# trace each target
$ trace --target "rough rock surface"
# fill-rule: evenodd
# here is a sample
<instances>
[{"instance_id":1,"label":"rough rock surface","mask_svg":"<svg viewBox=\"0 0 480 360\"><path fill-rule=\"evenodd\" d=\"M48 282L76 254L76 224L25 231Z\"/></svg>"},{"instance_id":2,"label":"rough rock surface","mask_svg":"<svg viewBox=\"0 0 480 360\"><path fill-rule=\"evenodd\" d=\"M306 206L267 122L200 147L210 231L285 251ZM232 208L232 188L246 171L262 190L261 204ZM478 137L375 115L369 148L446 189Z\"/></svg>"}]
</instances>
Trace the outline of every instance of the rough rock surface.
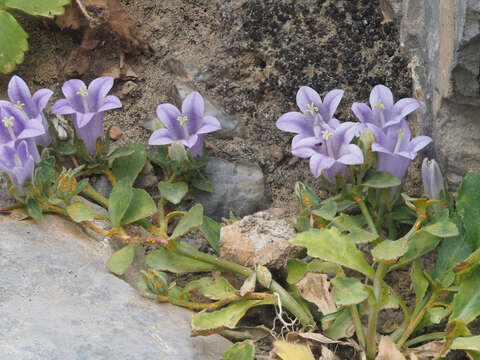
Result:
<instances>
[{"instance_id":1,"label":"rough rock surface","mask_svg":"<svg viewBox=\"0 0 480 360\"><path fill-rule=\"evenodd\" d=\"M194 198L203 205L205 214L219 221L223 217L228 218L231 210L236 217L242 217L253 213L266 207L264 183L262 172L258 165L244 162L238 163L234 163L220 159L212 159L206 167L204 173L213 185L214 189L214 193L198 192Z\"/></svg>"},{"instance_id":2,"label":"rough rock surface","mask_svg":"<svg viewBox=\"0 0 480 360\"><path fill-rule=\"evenodd\" d=\"M468 170L480 171L480 41L480 2L476 0L427 0L423 1L413 0L402 0L401 41L410 57L415 93L425 105L418 113L419 121L423 127L423 132L434 139L434 154L440 162L450 184L455 188Z\"/></svg>"},{"instance_id":3,"label":"rough rock surface","mask_svg":"<svg viewBox=\"0 0 480 360\"><path fill-rule=\"evenodd\" d=\"M0 176L0 208L8 205L13 203L14 202L9 196L7 186L7 181L5 177L1 175Z\"/></svg>"},{"instance_id":4,"label":"rough rock surface","mask_svg":"<svg viewBox=\"0 0 480 360\"><path fill-rule=\"evenodd\" d=\"M288 240L295 236L295 231L292 225L286 221L279 219L269 211L263 211L243 218L243 219L221 229L220 244L220 248L221 256L242 265L251 267L255 264L264 265L271 269L279 269L285 264L286 260L298 251L298 247L289 243Z\"/></svg>"},{"instance_id":5,"label":"rough rock surface","mask_svg":"<svg viewBox=\"0 0 480 360\"><path fill-rule=\"evenodd\" d=\"M0 265L1 270L0 285L0 311L2 318L0 325L0 358L29 360L88 359L148 360L167 359L181 360L190 359L205 359L218 360L228 345L227 341L218 336L190 338L190 312L178 307L153 303L139 296L126 282L108 273L104 263L111 251L107 245L91 240L77 225L58 217L48 216L39 224L26 220L20 224L4 216L0 216Z\"/></svg>"}]
</instances>

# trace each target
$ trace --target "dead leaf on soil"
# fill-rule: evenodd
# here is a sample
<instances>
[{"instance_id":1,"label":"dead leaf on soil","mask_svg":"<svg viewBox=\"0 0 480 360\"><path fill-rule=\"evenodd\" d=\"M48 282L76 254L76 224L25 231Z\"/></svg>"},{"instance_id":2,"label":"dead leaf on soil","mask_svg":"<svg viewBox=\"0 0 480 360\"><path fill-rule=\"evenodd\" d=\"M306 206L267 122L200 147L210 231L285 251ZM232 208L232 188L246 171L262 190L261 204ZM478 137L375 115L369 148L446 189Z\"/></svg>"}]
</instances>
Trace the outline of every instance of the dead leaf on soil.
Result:
<instances>
[{"instance_id":1,"label":"dead leaf on soil","mask_svg":"<svg viewBox=\"0 0 480 360\"><path fill-rule=\"evenodd\" d=\"M313 354L308 346L304 345L296 344L283 341L275 341L274 344L274 348L272 352L279 356L283 360L298 360L300 359L305 360L314 360Z\"/></svg>"},{"instance_id":2,"label":"dead leaf on soil","mask_svg":"<svg viewBox=\"0 0 480 360\"><path fill-rule=\"evenodd\" d=\"M288 333L286 339L292 342L298 341L300 339L316 341L323 344L335 344L353 347L356 351L361 352L362 350L360 346L353 340L349 339L345 341L337 340L332 339L324 335L319 333L310 332L302 333L292 332Z\"/></svg>"},{"instance_id":3,"label":"dead leaf on soil","mask_svg":"<svg viewBox=\"0 0 480 360\"><path fill-rule=\"evenodd\" d=\"M86 27L81 45L70 54L66 64L65 71L70 75L83 75L89 70L97 76L110 76L130 80L137 78L137 76L130 66L125 61L125 53L136 53L140 50L147 51L148 47L146 43L136 38L133 32L135 28L135 22L123 8L118 0L75 0L67 7L64 15L56 17L55 21L61 29L70 28L75 30Z\"/></svg>"},{"instance_id":4,"label":"dead leaf on soil","mask_svg":"<svg viewBox=\"0 0 480 360\"><path fill-rule=\"evenodd\" d=\"M395 344L390 337L386 336L382 336L378 348L378 354L375 360L406 360L405 356L398 350Z\"/></svg>"},{"instance_id":5,"label":"dead leaf on soil","mask_svg":"<svg viewBox=\"0 0 480 360\"><path fill-rule=\"evenodd\" d=\"M303 298L315 304L323 315L327 315L336 312L337 310L336 304L330 289L330 283L326 274L314 273L309 272L301 281L296 284L297 287Z\"/></svg>"},{"instance_id":6,"label":"dead leaf on soil","mask_svg":"<svg viewBox=\"0 0 480 360\"><path fill-rule=\"evenodd\" d=\"M327 347L323 345L322 344L321 351L321 356L319 360L340 360L340 358L332 351Z\"/></svg>"},{"instance_id":7,"label":"dead leaf on soil","mask_svg":"<svg viewBox=\"0 0 480 360\"><path fill-rule=\"evenodd\" d=\"M445 344L445 341L432 341L421 346L407 349L409 355L411 360L425 360L439 356L441 353ZM443 357L447 354L442 354Z\"/></svg>"}]
</instances>

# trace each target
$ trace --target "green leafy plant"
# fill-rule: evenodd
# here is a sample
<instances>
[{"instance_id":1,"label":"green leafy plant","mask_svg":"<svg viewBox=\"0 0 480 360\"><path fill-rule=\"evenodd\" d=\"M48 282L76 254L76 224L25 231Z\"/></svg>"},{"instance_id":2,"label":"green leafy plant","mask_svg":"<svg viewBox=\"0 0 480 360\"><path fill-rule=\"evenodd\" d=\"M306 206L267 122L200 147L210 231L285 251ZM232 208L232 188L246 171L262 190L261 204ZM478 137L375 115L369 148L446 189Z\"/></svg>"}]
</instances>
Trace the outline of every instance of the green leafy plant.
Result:
<instances>
[{"instance_id":1,"label":"green leafy plant","mask_svg":"<svg viewBox=\"0 0 480 360\"><path fill-rule=\"evenodd\" d=\"M30 15L52 18L56 15L60 15L64 13L64 6L70 4L71 0L0 0L0 32L2 35L0 38L0 73L8 73L12 72L17 64L21 64L24 59L24 54L28 49L28 35L13 16L12 13L19 12Z\"/></svg>"}]
</instances>

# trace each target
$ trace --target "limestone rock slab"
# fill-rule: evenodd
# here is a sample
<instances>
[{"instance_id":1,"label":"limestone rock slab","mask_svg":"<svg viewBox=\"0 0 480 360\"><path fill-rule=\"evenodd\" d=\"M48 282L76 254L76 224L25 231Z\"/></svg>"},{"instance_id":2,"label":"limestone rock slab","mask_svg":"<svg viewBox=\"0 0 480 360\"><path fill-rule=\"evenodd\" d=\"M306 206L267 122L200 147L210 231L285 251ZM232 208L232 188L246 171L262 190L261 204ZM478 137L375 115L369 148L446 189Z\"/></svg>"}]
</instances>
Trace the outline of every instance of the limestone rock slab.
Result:
<instances>
[{"instance_id":1,"label":"limestone rock slab","mask_svg":"<svg viewBox=\"0 0 480 360\"><path fill-rule=\"evenodd\" d=\"M39 225L31 220L19 222L0 215L0 312L2 316L0 323L0 359L20 360L101 359L131 360L166 359L178 360L193 359L219 359L229 343L219 336L190 338L190 322L192 313L182 308L154 303L139 296L130 285L106 271L105 261L111 252L108 244L94 241L77 226L67 220L48 215Z\"/></svg>"}]
</instances>

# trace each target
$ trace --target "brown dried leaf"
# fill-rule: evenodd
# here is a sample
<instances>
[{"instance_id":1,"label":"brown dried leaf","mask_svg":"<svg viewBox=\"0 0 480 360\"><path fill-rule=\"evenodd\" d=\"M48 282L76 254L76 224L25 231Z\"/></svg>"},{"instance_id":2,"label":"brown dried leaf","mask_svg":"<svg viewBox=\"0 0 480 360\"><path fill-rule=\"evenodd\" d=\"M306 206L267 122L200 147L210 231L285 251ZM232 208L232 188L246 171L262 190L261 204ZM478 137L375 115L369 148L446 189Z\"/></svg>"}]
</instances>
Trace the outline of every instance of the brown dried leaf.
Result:
<instances>
[{"instance_id":1,"label":"brown dried leaf","mask_svg":"<svg viewBox=\"0 0 480 360\"><path fill-rule=\"evenodd\" d=\"M402 353L398 350L395 344L391 339L390 337L386 336L382 336L379 345L378 350L378 354L375 360L406 360L406 359Z\"/></svg>"},{"instance_id":2,"label":"brown dried leaf","mask_svg":"<svg viewBox=\"0 0 480 360\"><path fill-rule=\"evenodd\" d=\"M323 345L322 344L321 350L322 348L321 356L319 360L340 360L340 358L332 351L327 347Z\"/></svg>"},{"instance_id":3,"label":"brown dried leaf","mask_svg":"<svg viewBox=\"0 0 480 360\"><path fill-rule=\"evenodd\" d=\"M315 304L323 315L326 315L337 311L336 303L330 290L330 283L326 274L308 272L301 281L296 284L297 287L303 298Z\"/></svg>"},{"instance_id":4,"label":"brown dried leaf","mask_svg":"<svg viewBox=\"0 0 480 360\"><path fill-rule=\"evenodd\" d=\"M63 30L66 28L70 28L76 30L80 28L88 25L87 19L85 18L77 4L76 0L73 0L71 4L65 7L65 11L63 15L57 16L55 18L55 23Z\"/></svg>"},{"instance_id":5,"label":"brown dried leaf","mask_svg":"<svg viewBox=\"0 0 480 360\"><path fill-rule=\"evenodd\" d=\"M443 341L432 341L421 346L413 348L409 348L407 351L411 359L412 360L425 360L436 357L441 355L444 356L447 354L442 354L443 346L444 348L445 342Z\"/></svg>"}]
</instances>

